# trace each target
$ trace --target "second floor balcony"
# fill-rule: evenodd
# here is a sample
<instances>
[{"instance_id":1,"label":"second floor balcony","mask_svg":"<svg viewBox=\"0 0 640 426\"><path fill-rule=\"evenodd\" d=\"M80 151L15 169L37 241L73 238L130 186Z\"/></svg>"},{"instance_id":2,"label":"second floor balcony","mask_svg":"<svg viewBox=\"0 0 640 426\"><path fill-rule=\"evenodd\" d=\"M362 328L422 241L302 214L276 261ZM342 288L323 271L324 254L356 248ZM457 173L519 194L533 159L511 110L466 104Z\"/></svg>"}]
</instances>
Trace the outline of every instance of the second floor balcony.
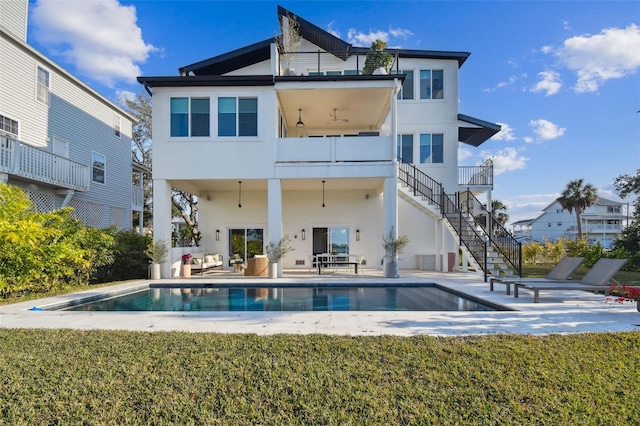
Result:
<instances>
[{"instance_id":1,"label":"second floor balcony","mask_svg":"<svg viewBox=\"0 0 640 426\"><path fill-rule=\"evenodd\" d=\"M364 135L362 136L351 136L339 137L335 136L323 137L281 138L277 140L276 151L276 162L282 163L287 162L374 162L393 161L394 151L390 136Z\"/></svg>"},{"instance_id":2,"label":"second floor balcony","mask_svg":"<svg viewBox=\"0 0 640 426\"><path fill-rule=\"evenodd\" d=\"M0 173L6 173L24 179L57 187L82 191L87 191L89 187L89 169L88 165L77 162L42 149L25 144L17 140L0 135Z\"/></svg>"}]
</instances>

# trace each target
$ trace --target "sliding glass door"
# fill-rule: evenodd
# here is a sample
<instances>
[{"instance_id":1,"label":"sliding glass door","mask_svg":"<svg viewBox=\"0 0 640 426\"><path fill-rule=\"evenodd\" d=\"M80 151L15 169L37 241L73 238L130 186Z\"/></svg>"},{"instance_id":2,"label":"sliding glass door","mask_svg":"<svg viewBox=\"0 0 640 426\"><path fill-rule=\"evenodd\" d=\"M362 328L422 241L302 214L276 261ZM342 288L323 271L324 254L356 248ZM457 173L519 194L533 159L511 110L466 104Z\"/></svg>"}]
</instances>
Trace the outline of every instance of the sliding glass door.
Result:
<instances>
[{"instance_id":1,"label":"sliding glass door","mask_svg":"<svg viewBox=\"0 0 640 426\"><path fill-rule=\"evenodd\" d=\"M326 253L339 254L349 254L349 227L327 227L325 228L313 228L313 255Z\"/></svg>"},{"instance_id":2,"label":"sliding glass door","mask_svg":"<svg viewBox=\"0 0 640 426\"><path fill-rule=\"evenodd\" d=\"M257 255L262 255L264 252L264 230L260 228L233 228L229 230L229 241L228 243L229 251L228 255L230 260L238 257L244 261Z\"/></svg>"}]
</instances>

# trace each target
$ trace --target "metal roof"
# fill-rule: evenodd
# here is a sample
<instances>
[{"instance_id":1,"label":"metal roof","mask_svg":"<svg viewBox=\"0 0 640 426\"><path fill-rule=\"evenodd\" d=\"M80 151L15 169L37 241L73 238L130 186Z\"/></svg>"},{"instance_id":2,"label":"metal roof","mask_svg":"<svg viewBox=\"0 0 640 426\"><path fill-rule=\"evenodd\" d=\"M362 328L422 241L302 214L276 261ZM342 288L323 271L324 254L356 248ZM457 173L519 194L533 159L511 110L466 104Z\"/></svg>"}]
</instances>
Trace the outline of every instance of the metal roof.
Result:
<instances>
[{"instance_id":1,"label":"metal roof","mask_svg":"<svg viewBox=\"0 0 640 426\"><path fill-rule=\"evenodd\" d=\"M489 122L463 114L458 114L458 120L474 125L471 127L459 126L459 141L468 144L472 146L477 147L493 136L501 130L501 126L497 124Z\"/></svg>"}]
</instances>

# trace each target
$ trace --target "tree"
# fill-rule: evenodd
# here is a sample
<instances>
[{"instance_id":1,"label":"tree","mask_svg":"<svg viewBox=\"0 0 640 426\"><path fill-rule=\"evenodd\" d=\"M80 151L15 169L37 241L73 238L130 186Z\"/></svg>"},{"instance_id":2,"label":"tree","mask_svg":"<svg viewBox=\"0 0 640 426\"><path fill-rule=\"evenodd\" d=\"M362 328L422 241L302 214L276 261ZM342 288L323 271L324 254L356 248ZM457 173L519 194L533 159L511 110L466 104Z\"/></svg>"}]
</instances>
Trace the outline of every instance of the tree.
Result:
<instances>
[{"instance_id":1,"label":"tree","mask_svg":"<svg viewBox=\"0 0 640 426\"><path fill-rule=\"evenodd\" d=\"M626 174L618 176L614 181L614 185L619 196L623 199L634 193L638 196L632 203L634 208L633 211L633 222L626 227L616 242L616 247L625 249L632 254L640 252L640 168L634 176Z\"/></svg>"},{"instance_id":2,"label":"tree","mask_svg":"<svg viewBox=\"0 0 640 426\"><path fill-rule=\"evenodd\" d=\"M595 204L597 197L596 189L590 184L585 184L583 179L577 179L568 183L565 189L557 200L564 209L568 210L569 214L575 211L577 221L578 239L582 239L582 229L581 216L585 209Z\"/></svg>"},{"instance_id":3,"label":"tree","mask_svg":"<svg viewBox=\"0 0 640 426\"><path fill-rule=\"evenodd\" d=\"M492 200L492 212L494 216L501 225L505 226L509 220L509 216L506 212L508 207L499 200Z\"/></svg>"}]
</instances>

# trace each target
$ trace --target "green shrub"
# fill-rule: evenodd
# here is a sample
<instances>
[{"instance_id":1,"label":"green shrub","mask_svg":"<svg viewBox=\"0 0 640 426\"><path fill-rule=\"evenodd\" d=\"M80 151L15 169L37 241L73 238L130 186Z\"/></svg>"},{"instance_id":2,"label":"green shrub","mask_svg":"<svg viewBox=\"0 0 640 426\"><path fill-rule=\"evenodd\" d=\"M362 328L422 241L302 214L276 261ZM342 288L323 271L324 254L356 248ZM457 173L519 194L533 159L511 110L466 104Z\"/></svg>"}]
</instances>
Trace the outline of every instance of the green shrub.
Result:
<instances>
[{"instance_id":1,"label":"green shrub","mask_svg":"<svg viewBox=\"0 0 640 426\"><path fill-rule=\"evenodd\" d=\"M101 283L134 279L143 279L148 277L149 259L145 252L151 240L150 236L140 235L132 230L124 230L118 231L114 228L110 228L105 231L114 238L113 260L97 269L91 280L92 283Z\"/></svg>"},{"instance_id":2,"label":"green shrub","mask_svg":"<svg viewBox=\"0 0 640 426\"><path fill-rule=\"evenodd\" d=\"M46 213L35 212L31 202L23 191L16 187L0 183L0 297L7 297L12 295L55 290L87 282L98 267L105 265L113 261L113 238L103 231L87 227L71 216L72 208L65 208Z\"/></svg>"}]
</instances>

